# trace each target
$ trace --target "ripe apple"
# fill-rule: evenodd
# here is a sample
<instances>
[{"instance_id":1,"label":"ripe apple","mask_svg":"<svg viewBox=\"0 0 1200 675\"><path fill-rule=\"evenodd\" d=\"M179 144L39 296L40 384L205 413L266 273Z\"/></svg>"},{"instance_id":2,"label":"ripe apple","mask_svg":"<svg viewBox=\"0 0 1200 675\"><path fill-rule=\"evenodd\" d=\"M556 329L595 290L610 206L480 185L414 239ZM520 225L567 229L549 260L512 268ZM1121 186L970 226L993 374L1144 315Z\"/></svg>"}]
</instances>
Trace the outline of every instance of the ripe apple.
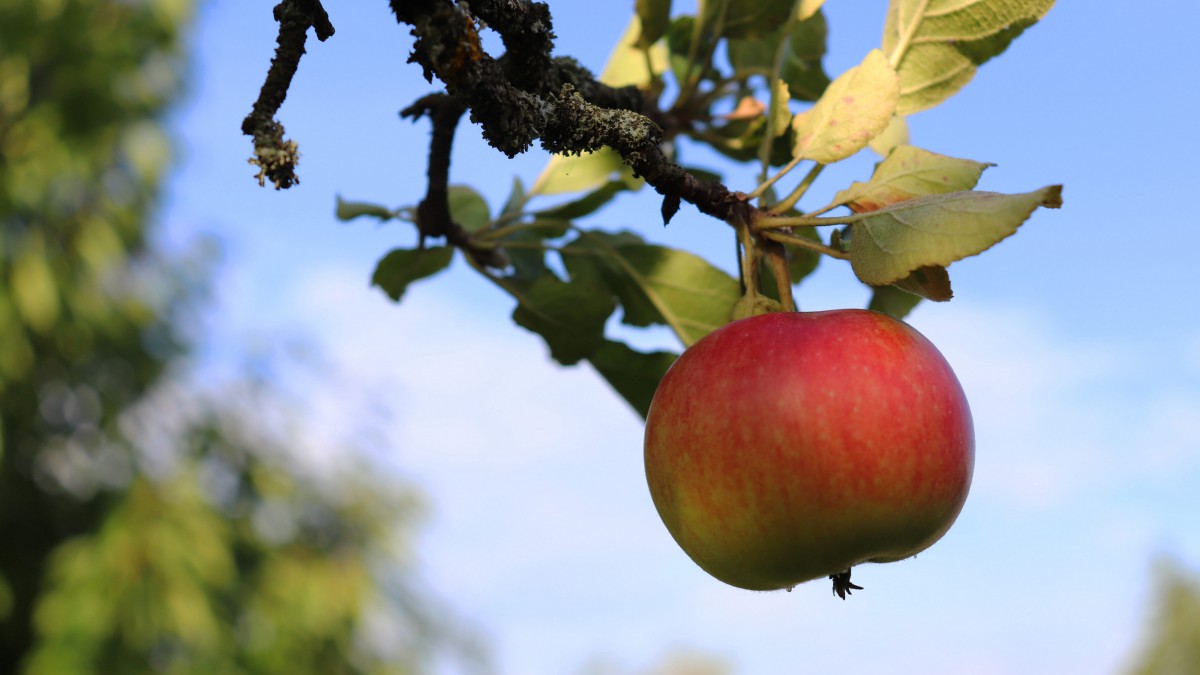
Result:
<instances>
[{"instance_id":1,"label":"ripe apple","mask_svg":"<svg viewBox=\"0 0 1200 675\"><path fill-rule=\"evenodd\" d=\"M787 589L809 580L831 576L849 590L848 570L859 563L901 561L927 548L944 535L959 514L969 490L974 462L973 428L967 401L953 371L932 343L907 324L880 313L863 310L765 314L736 321L714 331L685 351L663 377L649 409L645 434L645 466L652 499L671 536L699 566L724 583L751 590Z\"/></svg>"}]
</instances>

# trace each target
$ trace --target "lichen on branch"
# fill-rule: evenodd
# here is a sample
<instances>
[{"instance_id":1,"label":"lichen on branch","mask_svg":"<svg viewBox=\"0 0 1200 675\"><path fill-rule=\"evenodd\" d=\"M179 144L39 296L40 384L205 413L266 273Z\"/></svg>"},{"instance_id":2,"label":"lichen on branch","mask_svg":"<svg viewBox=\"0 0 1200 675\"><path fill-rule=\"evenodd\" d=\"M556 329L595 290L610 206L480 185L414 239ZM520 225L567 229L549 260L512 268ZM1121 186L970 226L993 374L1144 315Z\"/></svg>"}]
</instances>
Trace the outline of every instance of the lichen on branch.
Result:
<instances>
[{"instance_id":1,"label":"lichen on branch","mask_svg":"<svg viewBox=\"0 0 1200 675\"><path fill-rule=\"evenodd\" d=\"M299 156L297 143L284 138L284 127L275 117L284 100L305 49L308 28L313 27L319 40L324 41L334 34L334 28L320 0L284 0L274 7L274 17L279 24L276 50L263 85L250 113L242 122L242 133L253 137L255 155L248 161L260 168L256 177L261 187L269 180L277 189L286 189L299 182L295 169Z\"/></svg>"}]
</instances>

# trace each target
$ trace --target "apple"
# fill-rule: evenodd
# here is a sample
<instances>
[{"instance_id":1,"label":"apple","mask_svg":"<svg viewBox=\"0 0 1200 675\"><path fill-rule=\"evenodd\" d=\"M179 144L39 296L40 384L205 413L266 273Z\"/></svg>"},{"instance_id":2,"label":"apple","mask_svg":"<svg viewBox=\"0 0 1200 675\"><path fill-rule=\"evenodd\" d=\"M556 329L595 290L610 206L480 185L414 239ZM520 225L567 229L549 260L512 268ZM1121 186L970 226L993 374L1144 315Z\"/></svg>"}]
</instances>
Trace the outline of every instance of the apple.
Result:
<instances>
[{"instance_id":1,"label":"apple","mask_svg":"<svg viewBox=\"0 0 1200 675\"><path fill-rule=\"evenodd\" d=\"M648 412L645 434L645 467L652 499L671 536L700 567L726 584L753 590L787 589L806 581L830 576L839 595L850 589L849 569L863 562L897 562L927 549L947 532L963 507L970 486L974 461L973 425L965 395L952 369L931 342L905 323L871 310L771 313L739 320L717 329L686 350L662 378Z\"/></svg>"}]
</instances>

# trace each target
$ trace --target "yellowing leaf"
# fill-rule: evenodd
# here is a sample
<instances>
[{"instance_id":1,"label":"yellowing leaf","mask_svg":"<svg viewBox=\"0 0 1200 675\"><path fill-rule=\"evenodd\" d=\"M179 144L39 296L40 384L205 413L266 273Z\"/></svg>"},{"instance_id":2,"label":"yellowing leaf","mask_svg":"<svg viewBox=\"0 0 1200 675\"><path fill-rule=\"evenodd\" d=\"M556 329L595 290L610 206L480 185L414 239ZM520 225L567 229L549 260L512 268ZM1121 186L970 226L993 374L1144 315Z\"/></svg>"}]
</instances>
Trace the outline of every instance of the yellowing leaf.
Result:
<instances>
[{"instance_id":1,"label":"yellowing leaf","mask_svg":"<svg viewBox=\"0 0 1200 675\"><path fill-rule=\"evenodd\" d=\"M946 266L955 261L981 252L1014 233L1039 205L1057 209L1061 204L1061 186L1054 185L1033 192L1013 195L971 191L936 195L901 203L870 213L853 223L849 251L851 265L858 278L867 284L882 285L894 283L921 267Z\"/></svg>"},{"instance_id":2,"label":"yellowing leaf","mask_svg":"<svg viewBox=\"0 0 1200 675\"><path fill-rule=\"evenodd\" d=\"M650 56L648 69L646 56L642 48L638 46L642 33L642 26L638 15L634 14L624 33L613 49L599 79L603 83L614 87L631 86L644 86L650 83L654 74L665 72L668 66L668 52L665 44L657 43L649 48Z\"/></svg>"},{"instance_id":3,"label":"yellowing leaf","mask_svg":"<svg viewBox=\"0 0 1200 675\"><path fill-rule=\"evenodd\" d=\"M599 187L607 183L613 175L626 169L620 155L607 147L596 152L577 155L554 155L529 190L529 195L549 195L583 191Z\"/></svg>"},{"instance_id":4,"label":"yellowing leaf","mask_svg":"<svg viewBox=\"0 0 1200 675\"><path fill-rule=\"evenodd\" d=\"M900 78L901 96L897 109L898 114L909 115L941 103L972 79L978 66L1004 51L1018 35L1046 14L1053 5L1055 0L892 0L886 17L882 47Z\"/></svg>"},{"instance_id":5,"label":"yellowing leaf","mask_svg":"<svg viewBox=\"0 0 1200 675\"><path fill-rule=\"evenodd\" d=\"M783 80L777 80L773 88L771 102L771 114L773 122L774 135L777 137L782 135L786 132L792 117L788 104L790 97L788 86Z\"/></svg>"},{"instance_id":6,"label":"yellowing leaf","mask_svg":"<svg viewBox=\"0 0 1200 675\"><path fill-rule=\"evenodd\" d=\"M910 140L910 133L905 117L898 115L894 115L885 130L869 142L869 148L874 152L882 157L887 157L892 150L899 146L908 144Z\"/></svg>"},{"instance_id":7,"label":"yellowing leaf","mask_svg":"<svg viewBox=\"0 0 1200 675\"><path fill-rule=\"evenodd\" d=\"M814 15L821 7L824 3L824 0L801 0L798 16L798 20L802 21L807 19Z\"/></svg>"},{"instance_id":8,"label":"yellowing leaf","mask_svg":"<svg viewBox=\"0 0 1200 675\"><path fill-rule=\"evenodd\" d=\"M878 164L869 182L855 182L835 196L834 205L845 205L859 214L925 196L970 190L975 187L983 171L993 164L954 158L927 151L910 145L900 145Z\"/></svg>"},{"instance_id":9,"label":"yellowing leaf","mask_svg":"<svg viewBox=\"0 0 1200 675\"><path fill-rule=\"evenodd\" d=\"M873 50L866 56L861 64L847 71L832 82L811 109L795 116L792 123L796 139L792 156L811 159L824 164L830 164L850 156L867 146L868 142L886 128L892 117L899 94L898 78L881 51Z\"/></svg>"}]
</instances>

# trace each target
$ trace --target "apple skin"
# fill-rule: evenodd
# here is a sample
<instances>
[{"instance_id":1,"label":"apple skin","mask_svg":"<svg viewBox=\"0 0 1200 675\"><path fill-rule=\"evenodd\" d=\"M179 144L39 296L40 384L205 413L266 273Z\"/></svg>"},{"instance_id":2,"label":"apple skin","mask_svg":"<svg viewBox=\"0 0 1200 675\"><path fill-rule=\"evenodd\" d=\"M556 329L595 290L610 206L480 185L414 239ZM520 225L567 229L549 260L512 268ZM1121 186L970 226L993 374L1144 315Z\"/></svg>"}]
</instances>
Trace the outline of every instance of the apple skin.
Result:
<instances>
[{"instance_id":1,"label":"apple skin","mask_svg":"<svg viewBox=\"0 0 1200 675\"><path fill-rule=\"evenodd\" d=\"M880 313L864 310L839 310L822 312L766 314L736 321L712 332L684 352L663 377L648 412L645 435L645 467L652 499L671 536L700 567L727 584L751 590L775 590L840 573L862 562L889 562L911 557L936 542L951 527L967 498L974 464L974 433L968 404L956 376L935 346L909 325Z\"/></svg>"}]
</instances>

